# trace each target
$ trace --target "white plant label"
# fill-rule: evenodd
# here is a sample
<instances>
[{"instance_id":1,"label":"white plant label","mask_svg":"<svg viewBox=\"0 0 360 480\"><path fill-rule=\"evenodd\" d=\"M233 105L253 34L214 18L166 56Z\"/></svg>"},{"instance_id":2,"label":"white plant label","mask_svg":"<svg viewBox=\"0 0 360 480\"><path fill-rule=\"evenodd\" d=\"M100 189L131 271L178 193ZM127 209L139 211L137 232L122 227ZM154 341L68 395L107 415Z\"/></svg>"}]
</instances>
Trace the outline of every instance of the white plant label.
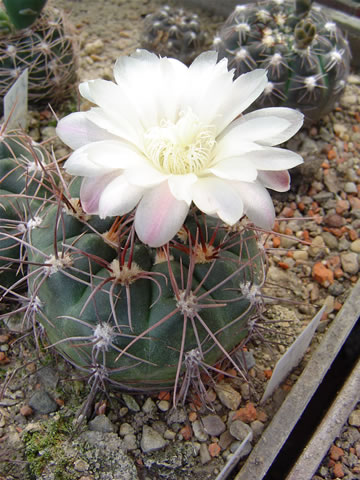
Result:
<instances>
[{"instance_id":1,"label":"white plant label","mask_svg":"<svg viewBox=\"0 0 360 480\"><path fill-rule=\"evenodd\" d=\"M300 362L304 355L311 341L316 329L325 310L326 306L324 305L285 353L277 363L261 400L261 403L265 402L274 392L279 385Z\"/></svg>"},{"instance_id":2,"label":"white plant label","mask_svg":"<svg viewBox=\"0 0 360 480\"><path fill-rule=\"evenodd\" d=\"M28 69L25 69L4 97L4 118L5 122L8 121L7 130L18 128L26 128L27 124L28 100Z\"/></svg>"}]
</instances>

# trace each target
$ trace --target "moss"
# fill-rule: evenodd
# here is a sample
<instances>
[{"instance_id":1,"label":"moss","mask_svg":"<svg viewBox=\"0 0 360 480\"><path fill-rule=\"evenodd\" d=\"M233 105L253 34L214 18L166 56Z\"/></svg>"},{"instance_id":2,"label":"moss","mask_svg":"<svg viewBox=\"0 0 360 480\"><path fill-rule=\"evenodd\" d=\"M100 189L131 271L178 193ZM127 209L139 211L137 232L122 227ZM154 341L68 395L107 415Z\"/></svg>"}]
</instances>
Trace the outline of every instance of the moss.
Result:
<instances>
[{"instance_id":1,"label":"moss","mask_svg":"<svg viewBox=\"0 0 360 480\"><path fill-rule=\"evenodd\" d=\"M65 453L62 447L63 442L72 434L73 428L71 420L60 415L57 415L47 422L43 424L40 431L32 432L26 432L23 438L25 445L25 455L28 462L30 476L35 480L41 478L45 467L50 464L54 465L52 471L54 480L73 480L73 474L66 474L66 468L69 464L70 459Z\"/></svg>"}]
</instances>

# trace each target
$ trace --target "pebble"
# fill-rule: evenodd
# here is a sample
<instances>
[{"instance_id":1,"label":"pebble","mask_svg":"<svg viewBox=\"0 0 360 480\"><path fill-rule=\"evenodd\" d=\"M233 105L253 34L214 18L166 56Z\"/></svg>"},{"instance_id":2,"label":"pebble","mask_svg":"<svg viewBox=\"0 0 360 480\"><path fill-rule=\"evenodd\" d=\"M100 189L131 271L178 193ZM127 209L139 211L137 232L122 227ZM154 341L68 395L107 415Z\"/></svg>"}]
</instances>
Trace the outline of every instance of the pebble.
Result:
<instances>
[{"instance_id":1,"label":"pebble","mask_svg":"<svg viewBox=\"0 0 360 480\"><path fill-rule=\"evenodd\" d=\"M225 423L224 423L218 415L208 415L202 418L204 429L208 434L212 436L216 436L216 437L222 434L226 429Z\"/></svg>"},{"instance_id":2,"label":"pebble","mask_svg":"<svg viewBox=\"0 0 360 480\"><path fill-rule=\"evenodd\" d=\"M40 382L45 388L54 389L56 388L59 378L56 372L53 368L46 366L42 368L40 368L37 372L37 377Z\"/></svg>"},{"instance_id":3,"label":"pebble","mask_svg":"<svg viewBox=\"0 0 360 480\"><path fill-rule=\"evenodd\" d=\"M345 272L354 275L359 272L359 264L358 255L354 252L345 252L347 253L342 253L340 254L341 264L344 271Z\"/></svg>"},{"instance_id":4,"label":"pebble","mask_svg":"<svg viewBox=\"0 0 360 480\"><path fill-rule=\"evenodd\" d=\"M125 403L126 407L130 410L134 412L138 412L140 411L140 407L139 405L134 398L134 397L128 394L122 394L122 398Z\"/></svg>"},{"instance_id":5,"label":"pebble","mask_svg":"<svg viewBox=\"0 0 360 480\"><path fill-rule=\"evenodd\" d=\"M142 408L141 408L144 413L152 415L156 412L157 408L155 403L152 399L151 397L148 397L142 406Z\"/></svg>"},{"instance_id":6,"label":"pebble","mask_svg":"<svg viewBox=\"0 0 360 480\"><path fill-rule=\"evenodd\" d=\"M102 40L100 39L98 39L93 42L91 42L85 45L84 50L84 51L87 55L98 54L103 52L104 48L104 44Z\"/></svg>"},{"instance_id":7,"label":"pebble","mask_svg":"<svg viewBox=\"0 0 360 480\"><path fill-rule=\"evenodd\" d=\"M200 445L199 455L200 453L200 460L203 465L208 464L206 463L210 462L211 458L207 445L203 443L203 444Z\"/></svg>"},{"instance_id":8,"label":"pebble","mask_svg":"<svg viewBox=\"0 0 360 480\"><path fill-rule=\"evenodd\" d=\"M360 427L360 410L355 410L350 414L349 419L349 424L352 426L356 427Z\"/></svg>"},{"instance_id":9,"label":"pebble","mask_svg":"<svg viewBox=\"0 0 360 480\"><path fill-rule=\"evenodd\" d=\"M344 186L344 191L347 193L357 193L357 188L355 183L353 182L346 182Z\"/></svg>"},{"instance_id":10,"label":"pebble","mask_svg":"<svg viewBox=\"0 0 360 480\"><path fill-rule=\"evenodd\" d=\"M322 235L324 241L327 247L328 247L332 250L333 250L337 249L338 245L338 240L334 235L329 232L323 232Z\"/></svg>"},{"instance_id":11,"label":"pebble","mask_svg":"<svg viewBox=\"0 0 360 480\"><path fill-rule=\"evenodd\" d=\"M140 445L143 453L149 453L155 451L160 450L165 447L166 443L167 443L163 436L155 430L148 425L144 425L143 427L141 440Z\"/></svg>"},{"instance_id":12,"label":"pebble","mask_svg":"<svg viewBox=\"0 0 360 480\"><path fill-rule=\"evenodd\" d=\"M207 432L206 432L202 423L200 420L196 420L192 423L192 427L194 435L198 441L202 442L206 442L208 440L209 436Z\"/></svg>"},{"instance_id":13,"label":"pebble","mask_svg":"<svg viewBox=\"0 0 360 480\"><path fill-rule=\"evenodd\" d=\"M124 445L127 450L134 450L138 448L138 446L137 439L135 434L129 433L124 436Z\"/></svg>"},{"instance_id":14,"label":"pebble","mask_svg":"<svg viewBox=\"0 0 360 480\"><path fill-rule=\"evenodd\" d=\"M128 434L130 434L134 433L135 430L134 430L133 426L128 423L122 423L119 430L119 435L123 437Z\"/></svg>"},{"instance_id":15,"label":"pebble","mask_svg":"<svg viewBox=\"0 0 360 480\"><path fill-rule=\"evenodd\" d=\"M230 434L229 430L225 430L220 436L219 440L219 444L222 449L225 450L229 447L234 440L234 437Z\"/></svg>"},{"instance_id":16,"label":"pebble","mask_svg":"<svg viewBox=\"0 0 360 480\"><path fill-rule=\"evenodd\" d=\"M186 411L182 408L178 407L180 408L173 409L170 411L167 417L167 425L171 425L175 423L182 424L186 422L187 420L187 416Z\"/></svg>"},{"instance_id":17,"label":"pebble","mask_svg":"<svg viewBox=\"0 0 360 480\"><path fill-rule=\"evenodd\" d=\"M170 402L166 400L162 400L158 402L157 406L160 411L165 412L169 410L170 406Z\"/></svg>"},{"instance_id":18,"label":"pebble","mask_svg":"<svg viewBox=\"0 0 360 480\"><path fill-rule=\"evenodd\" d=\"M74 469L78 472L86 472L89 468L89 464L85 461L82 459L76 459L74 463Z\"/></svg>"},{"instance_id":19,"label":"pebble","mask_svg":"<svg viewBox=\"0 0 360 480\"><path fill-rule=\"evenodd\" d=\"M358 239L357 239L351 243L350 247L351 251L355 252L356 253L360 253L360 238Z\"/></svg>"},{"instance_id":20,"label":"pebble","mask_svg":"<svg viewBox=\"0 0 360 480\"><path fill-rule=\"evenodd\" d=\"M48 414L57 411L58 405L48 393L44 390L39 390L33 394L28 403L31 408L37 413L42 414Z\"/></svg>"},{"instance_id":21,"label":"pebble","mask_svg":"<svg viewBox=\"0 0 360 480\"><path fill-rule=\"evenodd\" d=\"M110 433L115 432L116 428L115 427L110 420L106 415L98 415L92 420L88 423L89 430L92 431L103 433Z\"/></svg>"},{"instance_id":22,"label":"pebble","mask_svg":"<svg viewBox=\"0 0 360 480\"><path fill-rule=\"evenodd\" d=\"M304 250L295 250L293 254L293 258L298 261L307 261L309 257L308 251Z\"/></svg>"},{"instance_id":23,"label":"pebble","mask_svg":"<svg viewBox=\"0 0 360 480\"><path fill-rule=\"evenodd\" d=\"M216 385L215 390L219 399L223 405L231 410L236 410L239 406L241 401L241 397L240 393L235 390L231 385L224 383Z\"/></svg>"},{"instance_id":24,"label":"pebble","mask_svg":"<svg viewBox=\"0 0 360 480\"><path fill-rule=\"evenodd\" d=\"M229 430L231 435L238 440L241 441L245 440L249 433L252 433L252 430L250 426L240 420L236 420L231 423L230 428Z\"/></svg>"}]
</instances>

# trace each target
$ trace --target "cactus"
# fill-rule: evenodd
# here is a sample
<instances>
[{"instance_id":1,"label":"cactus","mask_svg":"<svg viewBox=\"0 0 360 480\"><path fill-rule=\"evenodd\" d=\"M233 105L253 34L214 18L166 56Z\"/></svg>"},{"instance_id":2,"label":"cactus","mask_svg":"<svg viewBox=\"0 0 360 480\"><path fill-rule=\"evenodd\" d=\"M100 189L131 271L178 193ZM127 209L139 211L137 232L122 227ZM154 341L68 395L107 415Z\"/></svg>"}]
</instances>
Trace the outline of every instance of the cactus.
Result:
<instances>
[{"instance_id":1,"label":"cactus","mask_svg":"<svg viewBox=\"0 0 360 480\"><path fill-rule=\"evenodd\" d=\"M43 200L51 190L49 181L45 181L45 168L49 168L50 161L48 154L44 148L32 141L31 137L20 130L7 133L1 132L0 151L0 285L2 289L14 286L14 282L21 281L22 275L25 268L25 250L21 242L27 232L39 224L38 211L41 211Z\"/></svg>"},{"instance_id":2,"label":"cactus","mask_svg":"<svg viewBox=\"0 0 360 480\"><path fill-rule=\"evenodd\" d=\"M78 197L79 183L77 179L70 188L71 196L65 183L57 202L45 201L46 207L40 212L38 225L26 230L26 238L17 240L27 248L29 268L27 278L29 294L26 310L35 313L51 344L76 367L88 374L95 383L109 382L130 391L156 391L180 385L180 377L185 374L189 384L197 376L194 372L209 369L218 361L229 354L246 337L248 322L259 312L257 303L249 292L259 288L264 280L263 248L259 248L257 233L249 226L227 227L217 220L192 210L176 239L160 249L153 249L139 242L134 232L132 215L102 220L97 215L89 216L83 212Z\"/></svg>"},{"instance_id":3,"label":"cactus","mask_svg":"<svg viewBox=\"0 0 360 480\"><path fill-rule=\"evenodd\" d=\"M3 0L6 10L9 19L15 27L17 29L23 29L29 27L38 17L41 11L46 4L47 0Z\"/></svg>"},{"instance_id":4,"label":"cactus","mask_svg":"<svg viewBox=\"0 0 360 480\"><path fill-rule=\"evenodd\" d=\"M229 61L229 68L234 68L236 77L257 67L267 69L269 83L262 95L253 106L287 106L300 109L305 115L308 122L315 121L333 109L334 105L344 90L349 72L350 52L348 44L338 27L324 15L320 7L311 7L311 0L271 0L269 1L237 6L227 20L214 40L214 48L219 52L219 58L227 57Z\"/></svg>"},{"instance_id":5,"label":"cactus","mask_svg":"<svg viewBox=\"0 0 360 480\"><path fill-rule=\"evenodd\" d=\"M64 100L72 91L76 82L76 64L73 40L69 32L69 28L59 10L47 8L42 13L37 20L25 29L15 31L11 22L6 20L5 12L0 12L0 96L3 97L26 68L28 68L28 100L30 105L38 105L50 103L55 104ZM5 4L9 7L8 16L18 25L25 25L25 20L21 21L14 14L10 15L11 0ZM36 0L32 2L21 2L28 6ZM4 110L1 104L0 113ZM18 0L15 4L20 4Z\"/></svg>"},{"instance_id":6,"label":"cactus","mask_svg":"<svg viewBox=\"0 0 360 480\"><path fill-rule=\"evenodd\" d=\"M195 57L205 48L207 37L201 26L198 15L187 11L181 8L168 7L167 4L154 13L147 15L144 22L144 28L142 33L141 42L143 48L156 53L162 56L174 57L186 64L190 64Z\"/></svg>"}]
</instances>

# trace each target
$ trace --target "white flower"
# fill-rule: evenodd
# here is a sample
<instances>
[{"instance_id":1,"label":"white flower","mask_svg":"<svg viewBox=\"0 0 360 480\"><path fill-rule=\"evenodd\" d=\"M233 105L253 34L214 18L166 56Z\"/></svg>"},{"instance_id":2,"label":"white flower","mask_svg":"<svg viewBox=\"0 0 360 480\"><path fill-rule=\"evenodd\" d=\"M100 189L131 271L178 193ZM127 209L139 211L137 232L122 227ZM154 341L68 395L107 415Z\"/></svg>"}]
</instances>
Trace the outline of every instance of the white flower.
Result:
<instances>
[{"instance_id":1,"label":"white flower","mask_svg":"<svg viewBox=\"0 0 360 480\"><path fill-rule=\"evenodd\" d=\"M140 240L154 247L164 245L179 231L186 217L192 201L202 211L232 225L245 214L258 226L271 229L274 221L274 208L267 188L279 191L287 191L290 183L287 170L301 163L303 159L296 153L274 146L287 140L297 132L302 125L303 115L289 108L267 108L239 116L263 91L267 83L265 70L254 70L233 80L233 71L228 71L226 58L217 63L217 54L213 52L202 53L189 67L174 59L162 58L141 49L130 56L119 58L115 64L114 75L116 83L100 79L80 84L80 94L96 105L88 111L71 114L58 122L57 132L61 139L75 150L64 165L68 173L84 177L79 195L85 212L103 217L126 214L136 207L135 228Z\"/></svg>"}]
</instances>

